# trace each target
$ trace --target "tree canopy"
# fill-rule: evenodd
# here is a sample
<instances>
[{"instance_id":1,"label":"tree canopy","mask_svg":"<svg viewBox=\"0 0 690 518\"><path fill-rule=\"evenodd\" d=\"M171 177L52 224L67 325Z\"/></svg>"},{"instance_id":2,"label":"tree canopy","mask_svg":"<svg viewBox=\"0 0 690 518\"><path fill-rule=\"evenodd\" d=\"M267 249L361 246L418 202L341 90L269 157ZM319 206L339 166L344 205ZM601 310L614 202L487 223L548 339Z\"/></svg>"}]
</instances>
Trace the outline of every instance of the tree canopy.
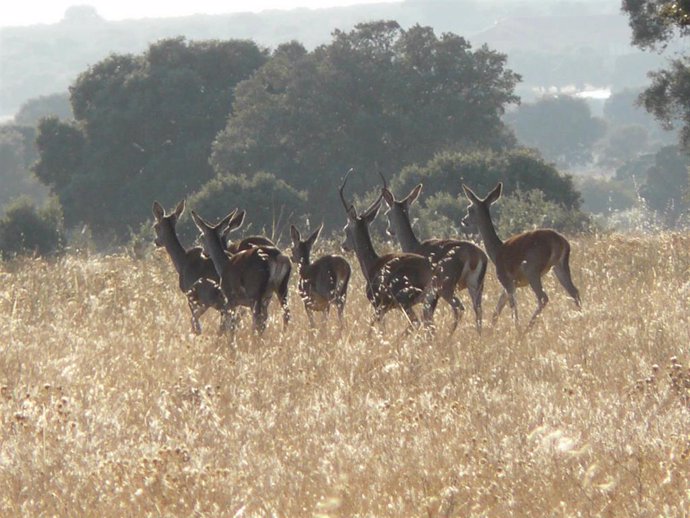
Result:
<instances>
[{"instance_id":1,"label":"tree canopy","mask_svg":"<svg viewBox=\"0 0 690 518\"><path fill-rule=\"evenodd\" d=\"M647 110L663 123L664 127L671 128L675 122L681 124L680 140L684 148L690 148L690 57L685 55L670 61L668 68L650 73L652 84L640 95L640 101ZM633 43L643 48L659 49L664 47L675 37L685 38L690 33L690 5L687 1L667 0L623 0L622 8L630 16L630 25L633 31Z\"/></svg>"},{"instance_id":2,"label":"tree canopy","mask_svg":"<svg viewBox=\"0 0 690 518\"><path fill-rule=\"evenodd\" d=\"M293 42L278 47L268 62L249 79L238 85L233 113L214 144L211 161L217 173L268 171L284 179L297 189L309 191L310 210L330 223L340 220L339 213L331 214L337 201L337 185L345 171L351 167L368 171L377 166L392 173L408 164L426 161L439 151L482 148L503 149L514 142L501 121L505 106L518 100L512 91L520 77L505 67L506 57L485 47L474 50L464 38L451 33L437 36L431 28L417 25L405 31L393 20L358 24L351 32L335 31L332 42L309 52L299 43ZM354 189L367 187L361 174L354 182Z\"/></svg>"},{"instance_id":3,"label":"tree canopy","mask_svg":"<svg viewBox=\"0 0 690 518\"><path fill-rule=\"evenodd\" d=\"M75 122L65 122L49 118L40 122L38 141L40 159L35 168L36 174L59 195L64 207L66 221L71 224L81 221L88 223L101 233L109 231L120 237L147 218L151 199L155 198L166 204L171 204L198 188L214 175L208 161L212 142L217 132L223 128L232 104L235 85L249 76L266 61L266 53L253 42L236 40L189 42L180 37L153 43L143 55L112 55L83 72L69 91Z\"/></svg>"}]
</instances>

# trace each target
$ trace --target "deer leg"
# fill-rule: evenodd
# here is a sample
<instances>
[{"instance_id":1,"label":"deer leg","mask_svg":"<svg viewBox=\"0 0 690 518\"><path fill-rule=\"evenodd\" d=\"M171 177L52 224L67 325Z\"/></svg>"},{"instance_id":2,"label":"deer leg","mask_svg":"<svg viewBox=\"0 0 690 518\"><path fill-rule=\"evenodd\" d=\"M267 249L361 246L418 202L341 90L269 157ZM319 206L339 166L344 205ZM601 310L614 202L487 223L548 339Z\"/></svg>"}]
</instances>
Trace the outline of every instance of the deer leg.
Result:
<instances>
[{"instance_id":1,"label":"deer leg","mask_svg":"<svg viewBox=\"0 0 690 518\"><path fill-rule=\"evenodd\" d=\"M315 329L316 326L314 320L313 314L313 310L306 305L305 304L305 309L309 320L309 324L311 329Z\"/></svg>"},{"instance_id":2,"label":"deer leg","mask_svg":"<svg viewBox=\"0 0 690 518\"><path fill-rule=\"evenodd\" d=\"M541 275L537 272L528 273L528 281L537 298L537 306L524 332L528 332L534 324L536 319L542 311L549 301L548 295L544 292L541 281Z\"/></svg>"},{"instance_id":3,"label":"deer leg","mask_svg":"<svg viewBox=\"0 0 690 518\"><path fill-rule=\"evenodd\" d=\"M433 318L438 302L439 294L432 291L426 295L423 307L423 319L426 326L433 325ZM408 314L408 318L410 318L407 310L404 307L403 309L407 315Z\"/></svg>"},{"instance_id":4,"label":"deer leg","mask_svg":"<svg viewBox=\"0 0 690 518\"><path fill-rule=\"evenodd\" d=\"M286 330L290 320L290 313L288 305L288 283L289 279L287 275L282 283L281 283L278 296L282 308L283 314L283 330Z\"/></svg>"},{"instance_id":5,"label":"deer leg","mask_svg":"<svg viewBox=\"0 0 690 518\"><path fill-rule=\"evenodd\" d=\"M450 331L448 335L449 339L453 334L457 327L461 317L464 312L464 306L459 298L453 295L452 297L446 299L450 306L453 314L453 322Z\"/></svg>"},{"instance_id":6,"label":"deer leg","mask_svg":"<svg viewBox=\"0 0 690 518\"><path fill-rule=\"evenodd\" d=\"M264 332L266 328L266 324L268 317L268 304L270 300L266 298L262 298L254 303L253 309L253 313L254 327L256 332L260 335Z\"/></svg>"},{"instance_id":7,"label":"deer leg","mask_svg":"<svg viewBox=\"0 0 690 518\"><path fill-rule=\"evenodd\" d=\"M554 273L560 283L575 302L578 308L581 308L581 300L579 291L575 286L572 280L567 259L554 266Z\"/></svg>"},{"instance_id":8,"label":"deer leg","mask_svg":"<svg viewBox=\"0 0 690 518\"><path fill-rule=\"evenodd\" d=\"M199 304L196 300L189 298L188 300L188 304L192 315L191 318L192 329L195 334L199 335L202 331L201 326L199 320L202 315L206 312L207 307Z\"/></svg>"},{"instance_id":9,"label":"deer leg","mask_svg":"<svg viewBox=\"0 0 690 518\"><path fill-rule=\"evenodd\" d=\"M492 326L495 326L500 315L506 303L508 302L509 296L508 292L504 290L500 295L495 309L492 318Z\"/></svg>"},{"instance_id":10,"label":"deer leg","mask_svg":"<svg viewBox=\"0 0 690 518\"><path fill-rule=\"evenodd\" d=\"M468 288L470 295L474 312L477 332L481 335L482 327L482 296L483 286L477 287L472 286Z\"/></svg>"},{"instance_id":11,"label":"deer leg","mask_svg":"<svg viewBox=\"0 0 690 518\"><path fill-rule=\"evenodd\" d=\"M222 318L222 331L229 331L234 333L235 330L239 321L239 316L235 308L227 308L221 312Z\"/></svg>"}]
</instances>

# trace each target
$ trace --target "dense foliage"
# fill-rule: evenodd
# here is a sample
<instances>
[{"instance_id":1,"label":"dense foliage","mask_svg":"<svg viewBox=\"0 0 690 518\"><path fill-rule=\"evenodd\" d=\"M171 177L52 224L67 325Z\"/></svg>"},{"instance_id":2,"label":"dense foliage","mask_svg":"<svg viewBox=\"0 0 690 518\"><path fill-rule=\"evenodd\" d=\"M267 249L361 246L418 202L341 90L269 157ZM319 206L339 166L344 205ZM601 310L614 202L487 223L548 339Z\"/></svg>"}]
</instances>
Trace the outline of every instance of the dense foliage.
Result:
<instances>
[{"instance_id":1,"label":"dense foliage","mask_svg":"<svg viewBox=\"0 0 690 518\"><path fill-rule=\"evenodd\" d=\"M681 143L686 148L690 147L690 56L682 55L672 60L667 68L650 73L653 82L642 94L640 98L646 109L653 114L669 128L677 121L681 124ZM630 16L630 25L633 31L633 43L643 48L662 49L676 37L684 38L690 34L690 5L686 2L679 2L675 0L623 0L623 10Z\"/></svg>"},{"instance_id":2,"label":"dense foliage","mask_svg":"<svg viewBox=\"0 0 690 518\"><path fill-rule=\"evenodd\" d=\"M81 74L70 90L75 122L63 122L53 118L40 122L38 142L41 157L36 167L36 174L60 196L68 224L85 221L101 234L112 232L119 237L148 217L150 202L155 196L167 205L197 189L213 176L208 160L211 143L215 135L224 125L232 103L235 84L246 78L265 61L266 55L255 43L248 41L224 41L186 42L182 37L156 42L142 55L112 55Z\"/></svg>"},{"instance_id":3,"label":"dense foliage","mask_svg":"<svg viewBox=\"0 0 690 518\"><path fill-rule=\"evenodd\" d=\"M37 151L34 144L35 130L31 127L14 124L0 125L0 214L4 210L3 206L20 195L25 195L40 201L44 198L46 189L28 172L30 165L37 157Z\"/></svg>"},{"instance_id":4,"label":"dense foliage","mask_svg":"<svg viewBox=\"0 0 690 518\"><path fill-rule=\"evenodd\" d=\"M501 180L504 184L504 194L508 195L519 189L525 191L536 189L543 191L546 199L569 209L580 209L580 195L574 187L571 176L560 175L554 166L546 162L535 152L531 150L518 148L504 152L488 152L476 151L468 153L443 153L436 156L424 166L415 165L404 168L391 182L395 192L407 192L418 183L423 183L426 198L442 191L456 198L462 191L461 186L464 182L477 192L487 192Z\"/></svg>"},{"instance_id":5,"label":"dense foliage","mask_svg":"<svg viewBox=\"0 0 690 518\"><path fill-rule=\"evenodd\" d=\"M335 31L332 42L309 52L295 41L278 47L269 62L247 81L238 85L234 110L225 129L215 141L212 162L218 173L267 171L308 192L312 213L334 223L333 205L338 203L335 187L348 167L366 170L378 165L388 171L396 172L406 165L428 160L438 151L482 148L501 149L513 143L501 120L506 105L518 101L512 90L520 77L505 67L506 57L485 47L474 50L464 38L451 33L437 36L430 27L415 26L405 31L393 20L358 24L351 32ZM367 185L355 182L356 189Z\"/></svg>"},{"instance_id":6,"label":"dense foliage","mask_svg":"<svg viewBox=\"0 0 690 518\"><path fill-rule=\"evenodd\" d=\"M64 242L64 236L61 211L58 204L54 200L42 208L38 208L27 198L22 197L9 204L4 215L0 220L0 256L8 257L20 254L29 254L46 255L59 250Z\"/></svg>"}]
</instances>

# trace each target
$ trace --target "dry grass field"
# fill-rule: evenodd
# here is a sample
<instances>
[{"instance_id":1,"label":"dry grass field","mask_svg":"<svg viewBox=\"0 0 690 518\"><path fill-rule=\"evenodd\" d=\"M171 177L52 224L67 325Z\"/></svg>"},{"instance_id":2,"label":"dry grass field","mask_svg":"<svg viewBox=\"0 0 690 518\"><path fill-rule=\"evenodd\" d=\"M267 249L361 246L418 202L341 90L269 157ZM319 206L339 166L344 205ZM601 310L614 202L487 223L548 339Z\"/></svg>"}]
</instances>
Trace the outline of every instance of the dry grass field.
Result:
<instances>
[{"instance_id":1,"label":"dry grass field","mask_svg":"<svg viewBox=\"0 0 690 518\"><path fill-rule=\"evenodd\" d=\"M636 516L689 516L690 510L690 235L669 234L641 237L613 236L573 239L572 275L584 298L581 313L549 274L545 286L552 300L532 332L521 340L506 309L497 327L477 336L467 294L461 296L468 309L453 339L447 340L443 331L451 316L441 302L436 337L400 334L404 323L398 314L386 317L385 331L367 332L371 309L364 296L361 273L356 262L347 310L348 327L340 335L334 315L324 330L312 334L296 290L291 291L292 326L283 334L276 302L271 305L271 323L262 341L254 338L246 325L234 343L217 335L218 314L205 314L203 336L191 335L188 310L165 252L140 261L124 256L66 257L51 261L24 259L0 264L0 516L342 516ZM492 265L488 273L484 304L488 322L499 291ZM524 288L517 293L523 325L535 305L533 293Z\"/></svg>"}]
</instances>

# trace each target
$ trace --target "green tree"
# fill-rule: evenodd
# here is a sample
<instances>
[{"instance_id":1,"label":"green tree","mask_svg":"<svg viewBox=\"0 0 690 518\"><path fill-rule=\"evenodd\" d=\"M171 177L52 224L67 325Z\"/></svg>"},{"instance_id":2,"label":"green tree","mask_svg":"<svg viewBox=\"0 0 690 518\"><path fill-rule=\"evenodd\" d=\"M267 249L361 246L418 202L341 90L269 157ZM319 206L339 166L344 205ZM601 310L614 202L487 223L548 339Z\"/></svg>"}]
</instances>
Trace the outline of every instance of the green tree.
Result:
<instances>
[{"instance_id":1,"label":"green tree","mask_svg":"<svg viewBox=\"0 0 690 518\"><path fill-rule=\"evenodd\" d=\"M521 144L539 149L545 158L556 162L563 167L591 162L593 145L605 134L605 124L601 119L593 117L585 100L569 96L547 96L533 103L524 103L507 118Z\"/></svg>"},{"instance_id":2,"label":"green tree","mask_svg":"<svg viewBox=\"0 0 690 518\"><path fill-rule=\"evenodd\" d=\"M232 105L235 84L249 77L266 59L266 53L252 42L239 40L188 42L181 37L156 42L142 55L112 55L83 72L69 91L75 122L63 122L53 118L44 119L39 125L38 145L41 157L35 169L37 176L60 196L67 223L85 222L92 226L98 235L110 233L120 240L149 216L151 200L155 198L167 206L196 190L214 176L208 161L212 142L217 132L224 126Z\"/></svg>"},{"instance_id":3,"label":"green tree","mask_svg":"<svg viewBox=\"0 0 690 518\"><path fill-rule=\"evenodd\" d=\"M646 183L640 188L640 193L650 208L661 214L667 226L672 227L678 223L681 215L687 211L689 207L688 200L690 180L687 169L690 165L690 158L676 146L667 146L658 151L654 157L654 163L647 171Z\"/></svg>"},{"instance_id":4,"label":"green tree","mask_svg":"<svg viewBox=\"0 0 690 518\"><path fill-rule=\"evenodd\" d=\"M9 205L4 215L0 220L0 256L5 257L20 254L31 254L46 255L57 251L61 248L64 241L64 237L61 211L56 199L42 208L38 209L28 197L18 197Z\"/></svg>"},{"instance_id":5,"label":"green tree","mask_svg":"<svg viewBox=\"0 0 690 518\"><path fill-rule=\"evenodd\" d=\"M449 32L437 37L431 28L418 26L404 30L393 20L358 24L351 32L334 31L332 42L309 52L296 42L278 46L269 61L248 80L238 85L234 110L225 130L216 138L211 161L217 173L267 171L285 180L296 188L309 191L311 210L331 224L341 221L336 187L345 171L351 167L366 171L378 164L387 171L396 171L408 164L426 161L439 151L449 149L470 149L478 146L499 149L514 143L500 119L506 105L518 101L512 90L520 77L505 68L506 56L482 47L473 51L465 39ZM351 186L359 193L376 182L368 175L356 175Z\"/></svg>"},{"instance_id":6,"label":"green tree","mask_svg":"<svg viewBox=\"0 0 690 518\"><path fill-rule=\"evenodd\" d=\"M676 122L681 124L680 141L684 148L690 147L690 57L684 55L670 61L668 68L651 72L652 84L640 95L640 103L667 128L672 128ZM678 37L683 38L690 34L690 5L687 1L667 0L623 0L622 8L630 16L630 25L633 31L632 43L642 48L662 50L672 40Z\"/></svg>"},{"instance_id":7,"label":"green tree","mask_svg":"<svg viewBox=\"0 0 690 518\"><path fill-rule=\"evenodd\" d=\"M404 168L391 182L394 192L407 193L418 183L423 183L425 198L431 197L437 193L446 193L457 198L461 193L461 186L463 182L478 192L487 192L501 180L504 184L504 192L507 196L517 190L526 191L537 189L543 192L546 201L552 202L569 209L579 209L581 200L570 176L560 174L553 165L546 162L533 150L519 148L503 152L485 151L475 151L464 153L441 153L424 165L414 165Z\"/></svg>"},{"instance_id":8,"label":"green tree","mask_svg":"<svg viewBox=\"0 0 690 518\"><path fill-rule=\"evenodd\" d=\"M2 212L3 206L13 199L21 195L26 195L36 201L44 201L47 194L47 189L39 183L34 175L30 171L30 164L37 159L37 152L34 144L35 130L31 127L13 124L0 125L0 187L0 212Z\"/></svg>"},{"instance_id":9,"label":"green tree","mask_svg":"<svg viewBox=\"0 0 690 518\"><path fill-rule=\"evenodd\" d=\"M408 166L391 180L392 190L402 196L419 183L423 184L423 194L416 209L421 235L426 237L447 235L465 231L458 225L465 212L466 203L461 187L463 182L479 192L488 192L499 181L503 182L507 209L503 212L497 212L498 219L505 217L499 226L505 231L504 235L516 229L527 230L536 225L546 225L570 232L586 230L589 224L587 217L580 210L580 194L574 187L572 177L559 174L553 165L546 163L534 150L521 148L500 152L479 150L465 153L441 153L425 164ZM526 213L517 217L520 210Z\"/></svg>"}]
</instances>

